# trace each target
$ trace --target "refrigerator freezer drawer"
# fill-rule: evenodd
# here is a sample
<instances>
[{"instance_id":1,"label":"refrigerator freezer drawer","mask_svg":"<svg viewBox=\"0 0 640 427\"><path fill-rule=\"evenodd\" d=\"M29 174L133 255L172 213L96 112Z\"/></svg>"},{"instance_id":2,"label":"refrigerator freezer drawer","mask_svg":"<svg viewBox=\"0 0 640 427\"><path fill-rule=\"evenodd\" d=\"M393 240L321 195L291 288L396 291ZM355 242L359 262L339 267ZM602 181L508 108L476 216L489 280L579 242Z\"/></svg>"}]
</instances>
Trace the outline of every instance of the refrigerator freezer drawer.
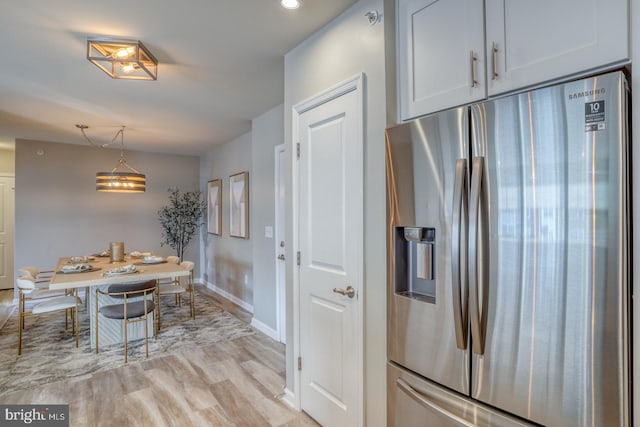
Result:
<instances>
[{"instance_id":1,"label":"refrigerator freezer drawer","mask_svg":"<svg viewBox=\"0 0 640 427\"><path fill-rule=\"evenodd\" d=\"M387 426L392 427L425 427L429 426L448 427L480 427L484 426L501 427L513 427L536 426L526 422L496 411L443 388L389 362L388 367L388 397Z\"/></svg>"}]
</instances>

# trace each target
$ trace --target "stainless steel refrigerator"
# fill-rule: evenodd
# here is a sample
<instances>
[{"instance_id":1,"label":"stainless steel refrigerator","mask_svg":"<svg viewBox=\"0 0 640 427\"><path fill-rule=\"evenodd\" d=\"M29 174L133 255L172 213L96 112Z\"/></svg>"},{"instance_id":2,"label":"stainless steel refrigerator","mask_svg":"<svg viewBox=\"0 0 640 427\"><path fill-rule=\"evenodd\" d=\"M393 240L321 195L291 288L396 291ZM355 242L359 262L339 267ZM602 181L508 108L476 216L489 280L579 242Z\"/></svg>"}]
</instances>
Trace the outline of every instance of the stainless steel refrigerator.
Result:
<instances>
[{"instance_id":1,"label":"stainless steel refrigerator","mask_svg":"<svg viewBox=\"0 0 640 427\"><path fill-rule=\"evenodd\" d=\"M627 82L620 71L591 78L496 99L431 115L387 130L388 255L388 426L421 426L626 426L630 424L630 310L628 137Z\"/></svg>"}]
</instances>

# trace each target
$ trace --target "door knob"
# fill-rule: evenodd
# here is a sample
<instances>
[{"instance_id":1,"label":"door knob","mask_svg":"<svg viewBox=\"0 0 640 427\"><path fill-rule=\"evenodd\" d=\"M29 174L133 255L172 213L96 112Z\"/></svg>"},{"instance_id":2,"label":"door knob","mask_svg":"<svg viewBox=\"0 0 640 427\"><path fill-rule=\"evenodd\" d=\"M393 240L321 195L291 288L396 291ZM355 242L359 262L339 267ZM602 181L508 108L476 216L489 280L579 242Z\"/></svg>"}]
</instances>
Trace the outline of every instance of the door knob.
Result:
<instances>
[{"instance_id":1,"label":"door knob","mask_svg":"<svg viewBox=\"0 0 640 427\"><path fill-rule=\"evenodd\" d=\"M278 255L277 259L280 260L285 260L285 258L284 254L279 254L281 255Z\"/></svg>"},{"instance_id":2,"label":"door knob","mask_svg":"<svg viewBox=\"0 0 640 427\"><path fill-rule=\"evenodd\" d=\"M351 286L347 286L347 288L345 289L333 288L333 292L343 295L348 296L346 297L352 298L354 297L356 292L354 288Z\"/></svg>"}]
</instances>

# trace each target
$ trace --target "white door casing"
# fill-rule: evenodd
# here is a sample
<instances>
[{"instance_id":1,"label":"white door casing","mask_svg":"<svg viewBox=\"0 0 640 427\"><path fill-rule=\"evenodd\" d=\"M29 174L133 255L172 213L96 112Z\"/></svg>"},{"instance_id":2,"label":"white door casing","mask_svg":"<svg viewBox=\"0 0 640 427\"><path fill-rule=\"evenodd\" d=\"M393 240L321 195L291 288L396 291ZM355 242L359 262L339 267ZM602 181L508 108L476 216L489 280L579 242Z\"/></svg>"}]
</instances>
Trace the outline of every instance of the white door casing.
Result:
<instances>
[{"instance_id":1,"label":"white door casing","mask_svg":"<svg viewBox=\"0 0 640 427\"><path fill-rule=\"evenodd\" d=\"M14 287L14 274L13 270L14 254L14 189L15 177L4 175L0 177L0 289L10 289Z\"/></svg>"},{"instance_id":2,"label":"white door casing","mask_svg":"<svg viewBox=\"0 0 640 427\"><path fill-rule=\"evenodd\" d=\"M360 74L294 107L293 118L294 156L294 229L296 250L299 255L299 268L294 270L294 297L296 305L294 312L294 354L299 370L295 371L296 397L299 407L325 426L363 426L363 420L363 274L363 76ZM343 293L350 287L354 289L352 297ZM300 157L296 160L296 143L299 143Z\"/></svg>"},{"instance_id":3,"label":"white door casing","mask_svg":"<svg viewBox=\"0 0 640 427\"><path fill-rule=\"evenodd\" d=\"M277 307L276 312L277 337L278 341L286 344L286 267L285 252L286 246L285 242L286 206L286 157L285 144L281 144L275 147L275 180L274 184L275 192L275 253L277 254L276 263L276 303Z\"/></svg>"}]
</instances>

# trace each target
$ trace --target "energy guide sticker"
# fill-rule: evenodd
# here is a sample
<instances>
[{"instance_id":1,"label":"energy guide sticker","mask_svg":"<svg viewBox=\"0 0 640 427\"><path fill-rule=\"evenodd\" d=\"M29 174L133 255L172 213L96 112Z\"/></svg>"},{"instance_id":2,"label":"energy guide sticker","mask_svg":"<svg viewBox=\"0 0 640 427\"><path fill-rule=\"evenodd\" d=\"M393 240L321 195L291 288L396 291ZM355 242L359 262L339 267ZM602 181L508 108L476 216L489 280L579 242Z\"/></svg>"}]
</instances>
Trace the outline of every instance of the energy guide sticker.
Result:
<instances>
[{"instance_id":1,"label":"energy guide sticker","mask_svg":"<svg viewBox=\"0 0 640 427\"><path fill-rule=\"evenodd\" d=\"M605 121L605 100L600 100L602 101L597 101L585 103L585 132L597 131L598 130L603 130L606 128Z\"/></svg>"}]
</instances>

